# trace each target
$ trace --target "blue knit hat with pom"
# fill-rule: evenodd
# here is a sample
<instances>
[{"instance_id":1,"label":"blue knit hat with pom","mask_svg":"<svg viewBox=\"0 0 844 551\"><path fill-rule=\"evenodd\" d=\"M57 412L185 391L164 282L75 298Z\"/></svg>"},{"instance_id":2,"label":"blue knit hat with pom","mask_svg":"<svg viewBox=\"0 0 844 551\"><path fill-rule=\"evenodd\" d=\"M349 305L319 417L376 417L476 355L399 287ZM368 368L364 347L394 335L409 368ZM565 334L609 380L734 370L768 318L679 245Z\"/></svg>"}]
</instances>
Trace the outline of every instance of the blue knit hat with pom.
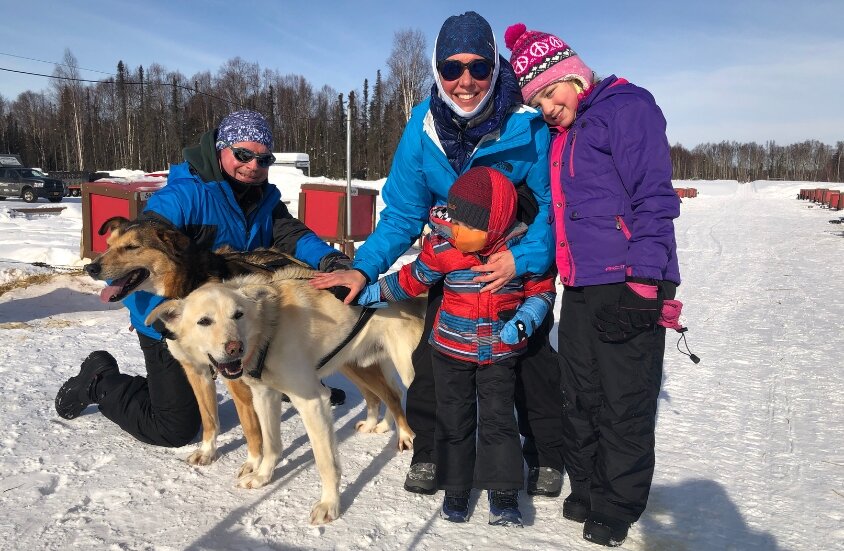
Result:
<instances>
[{"instance_id":1,"label":"blue knit hat with pom","mask_svg":"<svg viewBox=\"0 0 844 551\"><path fill-rule=\"evenodd\" d=\"M273 142L272 133L268 122L263 115L255 111L247 110L241 110L229 114L221 121L217 133L216 150L221 150L232 144L242 142L255 142L266 146L268 150L272 150Z\"/></svg>"}]
</instances>

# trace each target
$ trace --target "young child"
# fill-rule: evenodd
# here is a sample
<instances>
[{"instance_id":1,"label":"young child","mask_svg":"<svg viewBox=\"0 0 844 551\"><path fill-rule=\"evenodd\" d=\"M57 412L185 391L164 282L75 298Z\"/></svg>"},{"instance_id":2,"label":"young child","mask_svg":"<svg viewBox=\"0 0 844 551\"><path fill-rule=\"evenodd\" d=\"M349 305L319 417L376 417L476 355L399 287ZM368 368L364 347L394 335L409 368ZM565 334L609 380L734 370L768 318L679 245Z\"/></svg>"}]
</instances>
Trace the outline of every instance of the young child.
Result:
<instances>
[{"instance_id":1,"label":"young child","mask_svg":"<svg viewBox=\"0 0 844 551\"><path fill-rule=\"evenodd\" d=\"M514 415L515 370L516 358L527 346L526 340L542 322L555 300L553 275L516 277L495 293L485 292L485 284L473 282L477 274L469 268L483 264L489 256L516 244L528 228L516 220L517 195L513 185L501 172L485 167L474 167L459 177L448 191L448 206L435 206L430 213L431 234L425 238L422 251L416 260L365 288L358 301L362 305L374 305L383 300L397 301L421 294L440 281L444 281L443 299L431 336L437 407L436 460L439 487L446 491L440 516L452 522L464 522L468 519L470 488L488 489L490 508L489 524L523 526L518 507L518 493L523 484L523 468L518 427Z\"/></svg>"},{"instance_id":2,"label":"young child","mask_svg":"<svg viewBox=\"0 0 844 551\"><path fill-rule=\"evenodd\" d=\"M672 299L680 281L673 222L679 214L679 201L671 182L671 164L665 119L650 93L614 75L599 81L575 52L558 37L517 24L507 29L505 39L526 103L540 110L554 135L549 156L557 265L565 288L560 313L558 349L562 359L562 380L567 399L566 469L572 489L562 508L565 518L584 523L583 538L607 546L619 546L645 509L654 470L654 434L666 330L658 324L664 301Z\"/></svg>"}]
</instances>

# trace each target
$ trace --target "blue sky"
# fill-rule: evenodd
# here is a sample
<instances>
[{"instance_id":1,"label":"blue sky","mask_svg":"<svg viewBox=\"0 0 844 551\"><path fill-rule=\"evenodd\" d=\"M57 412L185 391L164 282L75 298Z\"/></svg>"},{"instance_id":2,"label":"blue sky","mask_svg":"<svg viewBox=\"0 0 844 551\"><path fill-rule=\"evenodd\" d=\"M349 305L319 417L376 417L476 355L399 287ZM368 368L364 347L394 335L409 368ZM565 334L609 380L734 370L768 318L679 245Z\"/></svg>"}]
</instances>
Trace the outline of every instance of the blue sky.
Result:
<instances>
[{"instance_id":1,"label":"blue sky","mask_svg":"<svg viewBox=\"0 0 844 551\"><path fill-rule=\"evenodd\" d=\"M70 2L31 0L0 0L4 21L0 53L60 62L66 47L75 55L80 67L112 72L120 59L133 68L155 62L189 76L204 69L214 73L228 59L237 56L281 72L302 74L316 87L327 84L342 92L362 88L364 77L373 81L379 67L384 75L395 31L408 28L419 29L429 38L429 50L444 18L473 8L489 20L504 52L503 35L507 25L522 21L527 27L555 33L569 43L594 70L602 75L617 74L651 90L667 117L669 141L691 147L702 142L727 140L788 143L815 138L830 144L844 139L844 31L844 3L840 0L783 1L776 0L642 1L596 0L537 2L496 1L466 2L427 0L409 2L364 0L344 1L163 1L81 0ZM48 89L48 80L0 71L0 95L13 101L21 91ZM54 66L0 54L0 67L50 74ZM103 78L103 74L81 71L85 78Z\"/></svg>"}]
</instances>

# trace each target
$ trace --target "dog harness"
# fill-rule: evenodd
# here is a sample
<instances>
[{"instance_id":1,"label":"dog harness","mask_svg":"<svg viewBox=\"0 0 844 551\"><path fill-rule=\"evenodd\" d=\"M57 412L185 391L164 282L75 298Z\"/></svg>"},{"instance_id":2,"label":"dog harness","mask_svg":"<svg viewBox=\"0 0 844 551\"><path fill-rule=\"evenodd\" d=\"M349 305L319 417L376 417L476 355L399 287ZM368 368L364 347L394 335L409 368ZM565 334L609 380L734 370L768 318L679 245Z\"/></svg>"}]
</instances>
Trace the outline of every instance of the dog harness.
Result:
<instances>
[{"instance_id":1,"label":"dog harness","mask_svg":"<svg viewBox=\"0 0 844 551\"><path fill-rule=\"evenodd\" d=\"M350 332L338 346L326 355L317 363L316 370L321 369L325 365L351 341L362 329L375 312L375 308L363 308L363 309L358 319Z\"/></svg>"}]
</instances>

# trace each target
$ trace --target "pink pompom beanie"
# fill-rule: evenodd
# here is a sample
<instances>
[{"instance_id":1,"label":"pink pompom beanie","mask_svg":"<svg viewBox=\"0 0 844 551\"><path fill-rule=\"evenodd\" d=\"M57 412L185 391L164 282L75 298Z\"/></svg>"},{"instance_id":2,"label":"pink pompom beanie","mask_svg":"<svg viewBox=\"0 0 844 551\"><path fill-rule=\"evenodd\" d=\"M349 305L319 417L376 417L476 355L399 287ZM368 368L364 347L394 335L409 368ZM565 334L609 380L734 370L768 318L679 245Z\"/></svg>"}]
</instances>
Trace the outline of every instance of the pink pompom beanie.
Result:
<instances>
[{"instance_id":1,"label":"pink pompom beanie","mask_svg":"<svg viewBox=\"0 0 844 551\"><path fill-rule=\"evenodd\" d=\"M509 27L505 33L505 44L512 52L510 60L519 82L525 103L529 103L538 92L548 85L559 81L578 80L585 95L593 85L593 72L567 44L557 36L539 31L528 31L523 23L518 23Z\"/></svg>"}]
</instances>

